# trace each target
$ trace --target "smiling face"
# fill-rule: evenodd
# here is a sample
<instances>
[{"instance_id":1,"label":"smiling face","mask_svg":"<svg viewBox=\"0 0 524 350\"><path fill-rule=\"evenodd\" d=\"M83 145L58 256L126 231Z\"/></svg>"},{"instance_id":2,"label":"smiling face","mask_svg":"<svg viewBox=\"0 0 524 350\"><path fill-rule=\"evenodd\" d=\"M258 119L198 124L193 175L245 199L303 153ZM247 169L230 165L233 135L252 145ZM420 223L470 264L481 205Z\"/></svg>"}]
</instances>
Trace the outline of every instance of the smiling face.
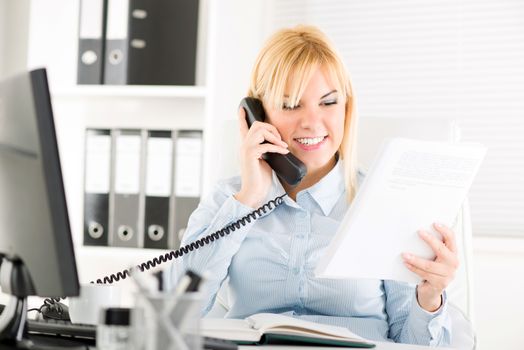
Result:
<instances>
[{"instance_id":1,"label":"smiling face","mask_svg":"<svg viewBox=\"0 0 524 350\"><path fill-rule=\"evenodd\" d=\"M317 173L321 176L325 175L335 164L335 155L341 144L344 133L345 109L346 100L344 95L337 90L334 84L330 81L329 76L323 69L317 69L312 75L296 105L292 105L288 98L289 94L285 93L283 108L274 108L266 106L268 121L277 128L282 138L289 146L290 152L302 161L307 167L308 175Z\"/></svg>"},{"instance_id":2,"label":"smiling face","mask_svg":"<svg viewBox=\"0 0 524 350\"><path fill-rule=\"evenodd\" d=\"M255 62L247 95L262 100L268 121L276 127L292 153L305 163L308 169L307 174L298 186L293 189L288 188L282 183L288 194L297 194L301 190L313 185L331 170L335 163L335 155L338 150L344 169L344 180L346 187L348 201L352 200L356 191L357 179L356 137L358 115L355 97L349 76L342 59L327 36L315 26L299 25L292 28L283 28L272 35L261 50Z\"/></svg>"}]
</instances>

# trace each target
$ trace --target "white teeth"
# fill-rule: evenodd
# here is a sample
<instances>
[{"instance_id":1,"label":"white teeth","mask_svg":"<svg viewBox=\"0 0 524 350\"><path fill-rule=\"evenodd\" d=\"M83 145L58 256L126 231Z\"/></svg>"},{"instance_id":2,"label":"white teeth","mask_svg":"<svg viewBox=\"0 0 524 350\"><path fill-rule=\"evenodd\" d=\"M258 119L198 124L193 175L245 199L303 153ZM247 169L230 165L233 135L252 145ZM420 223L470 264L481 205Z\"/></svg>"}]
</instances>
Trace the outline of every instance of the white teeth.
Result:
<instances>
[{"instance_id":1,"label":"white teeth","mask_svg":"<svg viewBox=\"0 0 524 350\"><path fill-rule=\"evenodd\" d=\"M307 145L314 145L324 140L325 136L321 137L311 138L297 138L296 140L302 144Z\"/></svg>"}]
</instances>

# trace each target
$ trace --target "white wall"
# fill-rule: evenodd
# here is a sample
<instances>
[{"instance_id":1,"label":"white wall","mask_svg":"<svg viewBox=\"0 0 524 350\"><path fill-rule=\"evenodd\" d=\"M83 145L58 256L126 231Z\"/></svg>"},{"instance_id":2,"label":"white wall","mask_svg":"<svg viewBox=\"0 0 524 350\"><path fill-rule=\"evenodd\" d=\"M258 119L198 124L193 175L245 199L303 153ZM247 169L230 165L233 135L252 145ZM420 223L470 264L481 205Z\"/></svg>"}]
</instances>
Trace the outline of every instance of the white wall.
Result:
<instances>
[{"instance_id":1,"label":"white wall","mask_svg":"<svg viewBox=\"0 0 524 350\"><path fill-rule=\"evenodd\" d=\"M53 89L70 87L75 85L76 81L76 56L78 48L78 26L79 0L72 0L68 1L58 0L33 0L29 9L29 31L27 68L34 68L47 67L49 82Z\"/></svg>"},{"instance_id":2,"label":"white wall","mask_svg":"<svg viewBox=\"0 0 524 350\"><path fill-rule=\"evenodd\" d=\"M216 131L222 129L225 120L235 120L237 116L237 109L241 98L245 96L249 83L251 68L260 47L265 38L265 13L267 6L264 0L253 0L247 1L235 0L210 1L209 22L210 27L208 40L207 85L208 93L206 119L206 129L211 132L206 132L205 140L206 148L206 155L204 173L208 175L204 180L204 192L208 191L219 178L219 174L227 173L222 164L230 164L229 154L220 154L215 152L217 146L227 141Z\"/></svg>"},{"instance_id":3,"label":"white wall","mask_svg":"<svg viewBox=\"0 0 524 350\"><path fill-rule=\"evenodd\" d=\"M28 23L28 18L27 14L29 6L29 0L12 1L8 0L0 0L0 79L13 73L24 69L26 65L27 49ZM0 294L0 303L5 304L8 300L6 295Z\"/></svg>"},{"instance_id":4,"label":"white wall","mask_svg":"<svg viewBox=\"0 0 524 350\"><path fill-rule=\"evenodd\" d=\"M505 240L490 238L475 238L474 243L474 263L475 323L478 339L478 350L505 349L524 349L524 334L522 326L522 314L524 310L524 299L522 295L524 288L524 281L522 277L524 272L524 239L509 239Z\"/></svg>"},{"instance_id":5,"label":"white wall","mask_svg":"<svg viewBox=\"0 0 524 350\"><path fill-rule=\"evenodd\" d=\"M15 1L5 0L0 0L0 77L25 69L27 60L28 32L29 19L27 15L29 8L29 0L19 0Z\"/></svg>"},{"instance_id":6,"label":"white wall","mask_svg":"<svg viewBox=\"0 0 524 350\"><path fill-rule=\"evenodd\" d=\"M7 56L6 47L5 40L6 42L6 18L5 20L6 12L6 1L4 0L0 0L0 79L5 76L4 69L4 65L5 57Z\"/></svg>"}]
</instances>

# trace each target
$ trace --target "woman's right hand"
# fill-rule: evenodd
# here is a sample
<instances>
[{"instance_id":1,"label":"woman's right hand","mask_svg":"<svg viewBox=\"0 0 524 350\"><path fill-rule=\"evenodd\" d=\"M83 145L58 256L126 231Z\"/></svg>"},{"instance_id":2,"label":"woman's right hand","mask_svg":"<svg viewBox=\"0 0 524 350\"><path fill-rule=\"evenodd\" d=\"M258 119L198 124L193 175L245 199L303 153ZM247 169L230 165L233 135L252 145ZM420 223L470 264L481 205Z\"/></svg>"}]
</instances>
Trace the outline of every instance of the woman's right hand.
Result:
<instances>
[{"instance_id":1,"label":"woman's right hand","mask_svg":"<svg viewBox=\"0 0 524 350\"><path fill-rule=\"evenodd\" d=\"M267 163L262 157L263 153L271 152L285 154L289 153L288 146L282 139L277 129L272 125L268 123L255 121L249 129L247 124L245 110L241 107L238 114L241 139L240 153L241 173L241 189L235 196L236 199L245 205L255 208L259 207L266 196L270 188L272 180L272 170ZM266 143L262 142L269 141Z\"/></svg>"}]
</instances>

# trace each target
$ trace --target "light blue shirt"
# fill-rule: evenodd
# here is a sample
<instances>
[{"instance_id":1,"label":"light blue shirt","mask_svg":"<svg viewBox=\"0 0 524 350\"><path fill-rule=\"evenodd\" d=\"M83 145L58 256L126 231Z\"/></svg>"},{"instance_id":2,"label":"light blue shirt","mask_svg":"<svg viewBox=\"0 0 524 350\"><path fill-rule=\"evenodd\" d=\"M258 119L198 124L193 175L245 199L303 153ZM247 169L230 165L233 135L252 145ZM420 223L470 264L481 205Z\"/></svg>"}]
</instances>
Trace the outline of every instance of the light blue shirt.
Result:
<instances>
[{"instance_id":1,"label":"light blue shirt","mask_svg":"<svg viewBox=\"0 0 524 350\"><path fill-rule=\"evenodd\" d=\"M451 323L447 311L447 303L445 294L443 304L437 312L430 313L422 309L417 302L415 286L401 282L376 280L340 280L315 278L314 273L318 260L333 237L348 207L343 176L343 164L339 161L335 167L315 185L298 193L295 201L286 196L283 203L277 208L226 236L182 257L184 267L200 273L206 273L209 278L206 289L208 293L204 302L204 314L211 309L222 282L229 277L231 307L226 318L244 318L259 312L279 313L316 322L346 327L353 332L369 339L406 343L448 346L451 339ZM242 204L232 196L240 190L240 176L218 183L214 191L202 201L190 218L182 246L223 228L254 210ZM273 183L265 202L286 193L280 182L273 172Z\"/></svg>"}]
</instances>

